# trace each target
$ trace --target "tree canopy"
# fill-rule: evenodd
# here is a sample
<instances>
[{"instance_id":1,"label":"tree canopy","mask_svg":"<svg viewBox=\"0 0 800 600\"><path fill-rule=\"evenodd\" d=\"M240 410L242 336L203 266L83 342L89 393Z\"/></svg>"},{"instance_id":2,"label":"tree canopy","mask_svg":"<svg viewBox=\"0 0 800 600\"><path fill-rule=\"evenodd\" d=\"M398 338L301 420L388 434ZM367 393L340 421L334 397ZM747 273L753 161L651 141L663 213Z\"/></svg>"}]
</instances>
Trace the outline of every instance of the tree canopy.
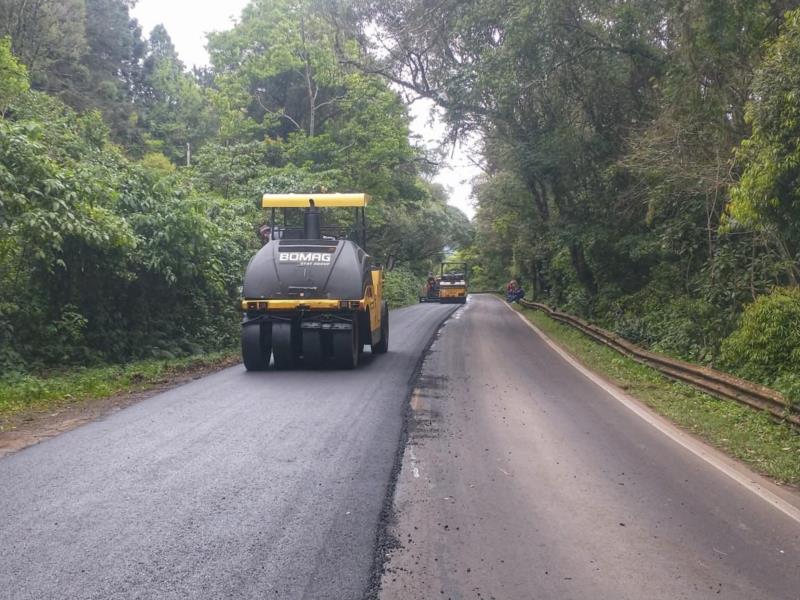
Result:
<instances>
[{"instance_id":1,"label":"tree canopy","mask_svg":"<svg viewBox=\"0 0 800 600\"><path fill-rule=\"evenodd\" d=\"M710 363L740 354L748 336L737 324L749 305L759 314L792 315L800 273L798 114L800 110L800 3L794 0L480 0L333 2L326 0L251 0L232 28L209 35L210 66L188 72L166 30L159 25L145 37L126 0L7 0L0 7L0 358L3 364L48 364L57 360L117 360L153 352L185 351L191 343L211 347L231 340L238 281L263 216L255 204L263 192L339 189L371 193L369 250L388 267L422 273L455 249L472 264L475 287L499 286L513 276L531 290L530 295L599 322L636 341L676 355ZM406 102L422 96L442 108L450 142L477 138L482 175L474 181L475 222L447 204L446 191L431 183L437 157L413 142ZM180 331L167 324L163 305L183 314ZM44 351L52 338L70 341Z\"/></svg>"},{"instance_id":2,"label":"tree canopy","mask_svg":"<svg viewBox=\"0 0 800 600\"><path fill-rule=\"evenodd\" d=\"M357 61L365 72L380 73L412 94L430 98L444 110L452 139L473 131L482 141L481 154L485 172L473 185L477 209L474 244L467 250L482 286L498 286L512 277L521 280L536 298L599 321L631 339L685 358L714 362L746 305L778 288L798 285L800 258L798 179L799 20L796 1L632 0L446 1L442 2L374 0L364 7L359 38L366 51Z\"/></svg>"},{"instance_id":3,"label":"tree canopy","mask_svg":"<svg viewBox=\"0 0 800 600\"><path fill-rule=\"evenodd\" d=\"M358 54L356 39L338 26L323 4L252 0L232 29L209 35L210 67L188 72L163 25L156 27L144 38L126 0L8 0L0 11L0 102L0 369L22 369L59 363L87 363L196 352L230 346L236 336L238 290L245 265L258 246L257 229L265 218L257 204L263 192L335 190L368 192L376 199L368 213L372 223L369 250L384 265L423 273L449 249L470 242L470 225L464 214L447 205L445 192L430 183L432 160L410 139L408 111L400 96L383 77L358 70L339 58L342 51Z\"/></svg>"}]
</instances>

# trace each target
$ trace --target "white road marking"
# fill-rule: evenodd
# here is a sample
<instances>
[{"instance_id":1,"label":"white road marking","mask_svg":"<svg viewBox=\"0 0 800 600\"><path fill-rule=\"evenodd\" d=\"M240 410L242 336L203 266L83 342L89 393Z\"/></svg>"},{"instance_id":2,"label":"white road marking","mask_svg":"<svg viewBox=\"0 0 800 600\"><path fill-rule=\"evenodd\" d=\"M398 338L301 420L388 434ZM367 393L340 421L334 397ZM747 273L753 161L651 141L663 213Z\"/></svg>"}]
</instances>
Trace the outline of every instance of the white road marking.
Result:
<instances>
[{"instance_id":1,"label":"white road marking","mask_svg":"<svg viewBox=\"0 0 800 600\"><path fill-rule=\"evenodd\" d=\"M800 509L771 491L765 487L766 480L743 466L730 464L719 455L719 451L688 435L665 418L655 413L639 401L603 379L585 367L552 340L522 314L504 302L504 306L516 315L571 366L650 425L737 483L798 523L800 523Z\"/></svg>"},{"instance_id":2,"label":"white road marking","mask_svg":"<svg viewBox=\"0 0 800 600\"><path fill-rule=\"evenodd\" d=\"M411 461L412 472L414 478L419 478L420 476L419 470L417 466L417 458L414 453L413 446L409 446L409 454Z\"/></svg>"}]
</instances>

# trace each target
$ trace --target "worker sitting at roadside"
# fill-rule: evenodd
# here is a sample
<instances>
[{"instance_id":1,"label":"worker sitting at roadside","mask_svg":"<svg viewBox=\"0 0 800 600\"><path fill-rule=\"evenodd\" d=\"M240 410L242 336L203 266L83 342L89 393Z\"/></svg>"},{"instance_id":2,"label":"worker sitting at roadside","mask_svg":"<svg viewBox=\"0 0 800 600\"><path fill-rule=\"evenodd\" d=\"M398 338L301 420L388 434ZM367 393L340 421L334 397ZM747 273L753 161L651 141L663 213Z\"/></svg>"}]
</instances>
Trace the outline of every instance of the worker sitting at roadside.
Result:
<instances>
[{"instance_id":1,"label":"worker sitting at roadside","mask_svg":"<svg viewBox=\"0 0 800 600\"><path fill-rule=\"evenodd\" d=\"M518 302L523 298L525 293L523 288L515 281L517 280L512 280L507 287L507 300L509 303Z\"/></svg>"}]
</instances>

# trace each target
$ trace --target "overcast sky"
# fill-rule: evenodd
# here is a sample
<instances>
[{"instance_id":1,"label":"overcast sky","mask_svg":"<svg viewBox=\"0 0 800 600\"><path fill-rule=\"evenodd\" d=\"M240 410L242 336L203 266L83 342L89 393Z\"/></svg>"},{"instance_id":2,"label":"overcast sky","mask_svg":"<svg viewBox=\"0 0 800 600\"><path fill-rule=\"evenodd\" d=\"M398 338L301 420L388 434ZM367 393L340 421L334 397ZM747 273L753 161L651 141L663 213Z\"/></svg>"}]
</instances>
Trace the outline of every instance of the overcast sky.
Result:
<instances>
[{"instance_id":1,"label":"overcast sky","mask_svg":"<svg viewBox=\"0 0 800 600\"><path fill-rule=\"evenodd\" d=\"M229 29L249 0L139 0L131 14L141 23L145 36L158 24L163 24L168 31L182 60L188 67L208 64L208 55L205 48L207 32ZM470 180L480 172L469 160L461 149L457 149L435 180L450 189L450 203L458 207L471 217L474 213L470 197ZM430 121L430 105L423 102L416 102L410 107L413 118L412 131L429 147L435 147L439 142L443 133L441 124Z\"/></svg>"}]
</instances>

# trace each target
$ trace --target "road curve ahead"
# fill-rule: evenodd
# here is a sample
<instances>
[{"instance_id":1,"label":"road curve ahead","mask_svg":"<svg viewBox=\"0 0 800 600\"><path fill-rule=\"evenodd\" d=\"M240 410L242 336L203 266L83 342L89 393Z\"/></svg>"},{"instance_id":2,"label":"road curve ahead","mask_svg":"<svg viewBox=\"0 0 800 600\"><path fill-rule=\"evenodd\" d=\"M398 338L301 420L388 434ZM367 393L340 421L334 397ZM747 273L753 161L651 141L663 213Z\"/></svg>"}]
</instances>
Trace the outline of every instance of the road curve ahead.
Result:
<instances>
[{"instance_id":1,"label":"road curve ahead","mask_svg":"<svg viewBox=\"0 0 800 600\"><path fill-rule=\"evenodd\" d=\"M402 547L391 554L380 592L383 600L477 599L518 600L662 600L723 598L727 600L800 600L800 524L660 432L577 371L496 298L476 295L442 330L424 364L417 393L412 397L412 420L395 496L396 525L391 528Z\"/></svg>"},{"instance_id":2,"label":"road curve ahead","mask_svg":"<svg viewBox=\"0 0 800 600\"><path fill-rule=\"evenodd\" d=\"M369 584L374 559L376 532L400 441L409 386L423 350L443 320L455 309L451 306L421 305L391 312L390 354L372 358L367 352L363 366L349 373L336 370L248 373L239 365L154 397L112 415L0 460L0 598L25 599L203 598L362 599Z\"/></svg>"}]
</instances>

